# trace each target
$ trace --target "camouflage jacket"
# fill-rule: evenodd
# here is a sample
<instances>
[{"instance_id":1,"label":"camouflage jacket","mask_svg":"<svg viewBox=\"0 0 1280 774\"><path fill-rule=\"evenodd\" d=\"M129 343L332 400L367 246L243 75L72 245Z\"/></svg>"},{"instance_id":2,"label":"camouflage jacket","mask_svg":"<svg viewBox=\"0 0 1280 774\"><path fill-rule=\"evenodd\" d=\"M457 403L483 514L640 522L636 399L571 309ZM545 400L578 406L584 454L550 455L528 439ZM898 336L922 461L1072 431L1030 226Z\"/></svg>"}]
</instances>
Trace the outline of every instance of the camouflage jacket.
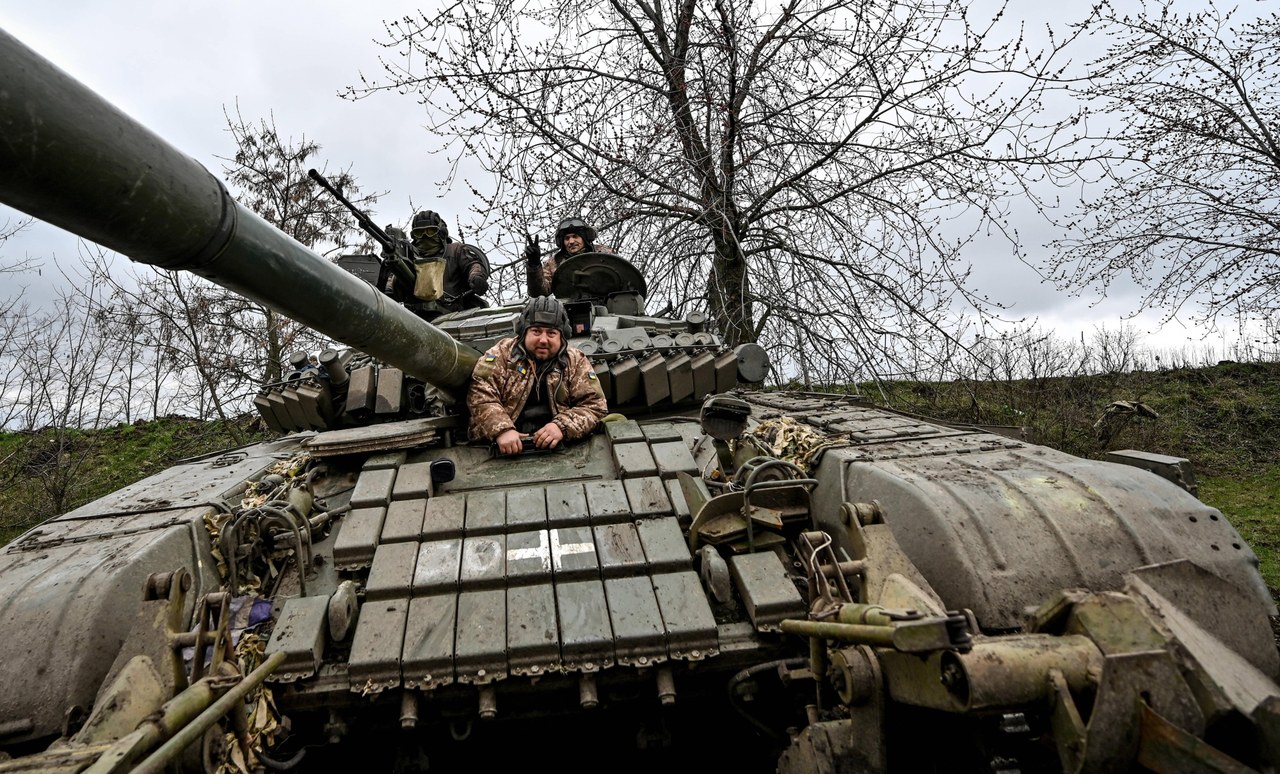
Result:
<instances>
[{"instance_id":1,"label":"camouflage jacket","mask_svg":"<svg viewBox=\"0 0 1280 774\"><path fill-rule=\"evenodd\" d=\"M468 393L468 406L471 416L469 434L472 440L493 440L504 431L515 428L515 420L521 413L536 381L535 362L532 358L517 356L516 337L500 340L477 361ZM608 411L606 399L588 358L577 349L571 347L566 349L563 357L552 362L549 367L555 369L547 376L548 398L553 422L561 428L567 442L589 435Z\"/></svg>"}]
</instances>

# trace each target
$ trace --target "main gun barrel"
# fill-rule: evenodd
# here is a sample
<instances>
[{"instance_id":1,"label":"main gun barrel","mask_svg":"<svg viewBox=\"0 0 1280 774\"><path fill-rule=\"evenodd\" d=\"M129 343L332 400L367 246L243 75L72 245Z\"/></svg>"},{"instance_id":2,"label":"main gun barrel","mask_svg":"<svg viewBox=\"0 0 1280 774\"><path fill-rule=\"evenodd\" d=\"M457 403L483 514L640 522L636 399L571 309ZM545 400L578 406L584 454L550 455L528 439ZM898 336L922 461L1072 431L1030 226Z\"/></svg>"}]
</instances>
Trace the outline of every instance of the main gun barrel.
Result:
<instances>
[{"instance_id":1,"label":"main gun barrel","mask_svg":"<svg viewBox=\"0 0 1280 774\"><path fill-rule=\"evenodd\" d=\"M137 261L166 269L191 271L455 395L467 382L479 354L423 320L361 280L298 243L234 200L221 182L200 163L182 153L4 31L0 34L0 201Z\"/></svg>"}]
</instances>

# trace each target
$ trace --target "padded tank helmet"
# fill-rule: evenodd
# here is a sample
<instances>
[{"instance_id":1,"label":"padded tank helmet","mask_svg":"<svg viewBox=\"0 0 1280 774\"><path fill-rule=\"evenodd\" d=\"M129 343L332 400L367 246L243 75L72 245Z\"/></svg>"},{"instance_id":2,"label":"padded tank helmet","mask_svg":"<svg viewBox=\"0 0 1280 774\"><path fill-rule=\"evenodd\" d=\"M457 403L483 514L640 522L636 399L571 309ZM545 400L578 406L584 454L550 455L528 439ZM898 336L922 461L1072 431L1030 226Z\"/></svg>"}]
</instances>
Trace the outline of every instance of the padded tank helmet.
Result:
<instances>
[{"instance_id":1,"label":"padded tank helmet","mask_svg":"<svg viewBox=\"0 0 1280 774\"><path fill-rule=\"evenodd\" d=\"M416 241L422 236L434 236L428 230L434 227L437 233L443 237L445 243L450 242L447 224L439 214L433 211L426 210L415 213L410 230L410 239Z\"/></svg>"},{"instance_id":2,"label":"padded tank helmet","mask_svg":"<svg viewBox=\"0 0 1280 774\"><path fill-rule=\"evenodd\" d=\"M566 346L571 333L570 324L567 313L562 303L553 296L538 296L530 299L526 304L517 323L516 331L519 342L523 345L524 337L529 328L536 326L556 328L561 332L562 338Z\"/></svg>"},{"instance_id":3,"label":"padded tank helmet","mask_svg":"<svg viewBox=\"0 0 1280 774\"><path fill-rule=\"evenodd\" d=\"M577 217L570 217L561 221L555 233L554 241L559 250L564 250L564 235L571 233L575 233L582 237L585 244L584 250L589 251L594 250L594 243L597 235L595 230L583 220Z\"/></svg>"}]
</instances>

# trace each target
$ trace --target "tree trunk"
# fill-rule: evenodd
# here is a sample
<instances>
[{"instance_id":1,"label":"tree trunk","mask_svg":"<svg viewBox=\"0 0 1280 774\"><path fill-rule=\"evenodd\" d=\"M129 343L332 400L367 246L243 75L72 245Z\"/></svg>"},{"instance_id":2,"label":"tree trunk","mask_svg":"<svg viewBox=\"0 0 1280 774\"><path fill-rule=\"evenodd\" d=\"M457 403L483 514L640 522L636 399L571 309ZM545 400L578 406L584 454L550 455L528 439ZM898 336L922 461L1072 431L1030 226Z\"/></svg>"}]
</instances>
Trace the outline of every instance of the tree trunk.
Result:
<instances>
[{"instance_id":1,"label":"tree trunk","mask_svg":"<svg viewBox=\"0 0 1280 774\"><path fill-rule=\"evenodd\" d=\"M708 290L710 310L717 327L729 347L757 341L750 287L750 276L746 260L734 240L724 238L726 229L713 228L713 237L716 251L708 277Z\"/></svg>"},{"instance_id":2,"label":"tree trunk","mask_svg":"<svg viewBox=\"0 0 1280 774\"><path fill-rule=\"evenodd\" d=\"M264 315L264 325L266 333L267 353L265 367L262 379L263 384L277 382L282 379L282 365L283 357L281 336L278 316L274 311L266 307L260 307Z\"/></svg>"}]
</instances>

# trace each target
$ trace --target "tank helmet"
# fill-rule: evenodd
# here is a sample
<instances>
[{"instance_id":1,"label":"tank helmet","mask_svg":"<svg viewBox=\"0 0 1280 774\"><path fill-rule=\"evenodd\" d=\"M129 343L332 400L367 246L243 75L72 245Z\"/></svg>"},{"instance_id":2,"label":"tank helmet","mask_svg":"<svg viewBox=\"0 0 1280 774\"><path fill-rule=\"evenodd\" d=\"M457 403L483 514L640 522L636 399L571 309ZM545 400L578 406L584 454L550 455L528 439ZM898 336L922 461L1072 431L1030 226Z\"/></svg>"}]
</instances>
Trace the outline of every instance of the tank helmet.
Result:
<instances>
[{"instance_id":1,"label":"tank helmet","mask_svg":"<svg viewBox=\"0 0 1280 774\"><path fill-rule=\"evenodd\" d=\"M575 233L582 237L586 245L585 250L594 250L594 243L597 235L594 229L579 217L570 217L561 221L555 233L555 243L558 249L564 250L564 236L570 233Z\"/></svg>"},{"instance_id":2,"label":"tank helmet","mask_svg":"<svg viewBox=\"0 0 1280 774\"><path fill-rule=\"evenodd\" d=\"M570 325L567 313L562 303L553 296L537 296L530 299L526 304L517 323L517 335L521 345L529 328L534 327L546 327L559 329L563 340L566 344L571 334Z\"/></svg>"},{"instance_id":3,"label":"tank helmet","mask_svg":"<svg viewBox=\"0 0 1280 774\"><path fill-rule=\"evenodd\" d=\"M446 243L450 241L446 222L437 212L425 210L415 214L410 229L410 238L415 241L424 236L431 237L441 235ZM434 233L430 230L434 228Z\"/></svg>"}]
</instances>

